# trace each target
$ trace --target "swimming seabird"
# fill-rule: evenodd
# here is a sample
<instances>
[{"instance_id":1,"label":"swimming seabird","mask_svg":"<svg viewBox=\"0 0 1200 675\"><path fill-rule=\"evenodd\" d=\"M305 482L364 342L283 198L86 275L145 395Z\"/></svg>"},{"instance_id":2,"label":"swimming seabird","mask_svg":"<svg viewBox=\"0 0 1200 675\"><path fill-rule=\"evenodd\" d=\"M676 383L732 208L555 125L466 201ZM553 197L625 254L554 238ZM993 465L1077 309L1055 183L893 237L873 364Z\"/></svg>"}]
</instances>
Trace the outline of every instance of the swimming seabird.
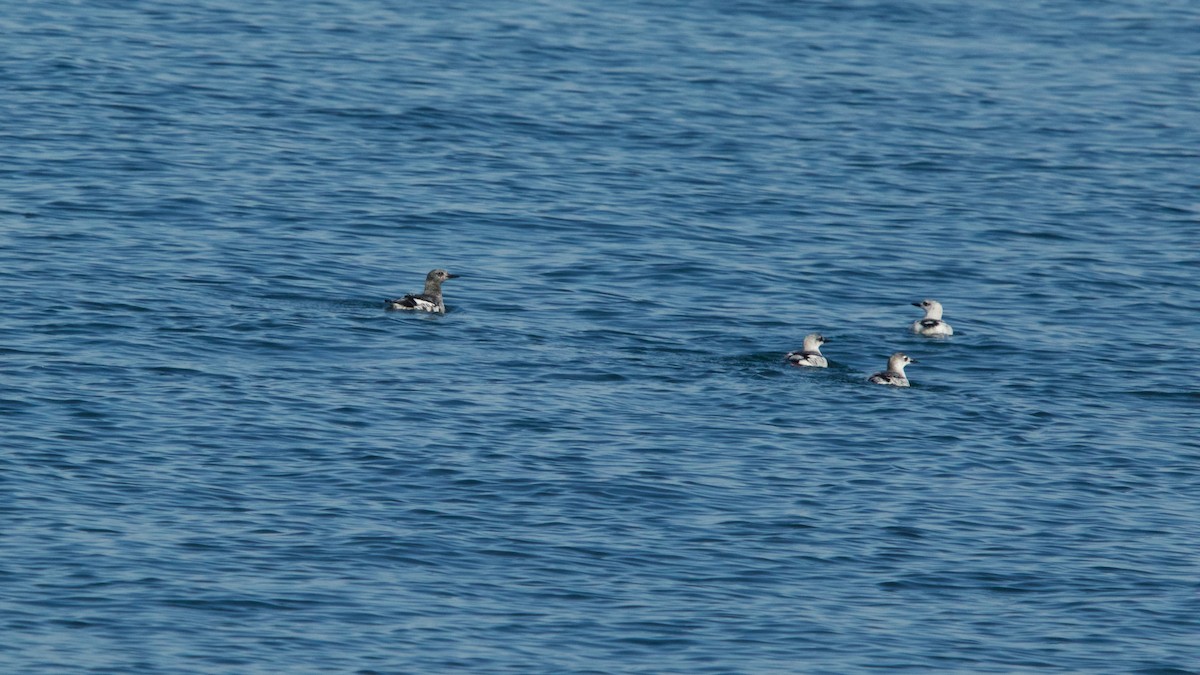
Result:
<instances>
[{"instance_id":1,"label":"swimming seabird","mask_svg":"<svg viewBox=\"0 0 1200 675\"><path fill-rule=\"evenodd\" d=\"M417 294L408 294L400 298L385 301L385 305L388 310L409 310L445 313L445 307L442 296L441 285L447 279L458 278L459 275L448 274L444 269L434 269L427 274L423 293Z\"/></svg>"},{"instance_id":2,"label":"swimming seabird","mask_svg":"<svg viewBox=\"0 0 1200 675\"><path fill-rule=\"evenodd\" d=\"M906 387L910 386L909 381L905 374L904 369L907 364L918 362L901 352L896 352L889 357L887 371L876 373L870 376L869 381L873 383L893 386Z\"/></svg>"},{"instance_id":3,"label":"swimming seabird","mask_svg":"<svg viewBox=\"0 0 1200 675\"><path fill-rule=\"evenodd\" d=\"M820 353L820 346L829 340L817 333L811 333L804 338L802 350L790 352L786 355L787 360L794 366L803 366L824 368L828 366L828 360Z\"/></svg>"},{"instance_id":4,"label":"swimming seabird","mask_svg":"<svg viewBox=\"0 0 1200 675\"><path fill-rule=\"evenodd\" d=\"M953 335L953 329L949 324L942 320L943 308L938 301L931 299L926 299L912 304L925 310L925 317L914 322L911 327L913 332L926 336L948 336Z\"/></svg>"}]
</instances>

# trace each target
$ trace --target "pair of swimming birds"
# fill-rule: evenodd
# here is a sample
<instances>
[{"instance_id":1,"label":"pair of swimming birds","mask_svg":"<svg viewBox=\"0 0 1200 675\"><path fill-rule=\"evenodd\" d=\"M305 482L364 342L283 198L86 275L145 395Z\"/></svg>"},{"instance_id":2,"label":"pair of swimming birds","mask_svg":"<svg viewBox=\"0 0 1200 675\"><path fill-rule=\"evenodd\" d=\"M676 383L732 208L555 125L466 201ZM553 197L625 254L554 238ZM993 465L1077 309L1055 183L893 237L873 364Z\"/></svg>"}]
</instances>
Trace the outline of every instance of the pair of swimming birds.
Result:
<instances>
[{"instance_id":1,"label":"pair of swimming birds","mask_svg":"<svg viewBox=\"0 0 1200 675\"><path fill-rule=\"evenodd\" d=\"M939 337L953 335L953 328L942 319L943 307L937 300L927 299L912 304L925 310L925 316L912 324L911 330L919 335ZM828 360L820 353L820 346L829 341L817 332L805 337L802 350L790 352L785 356L791 365L811 367L828 367ZM870 382L885 385L905 387L910 385L904 369L909 364L918 362L900 351L890 356L886 370L873 374L868 378Z\"/></svg>"},{"instance_id":2,"label":"pair of swimming birds","mask_svg":"<svg viewBox=\"0 0 1200 675\"><path fill-rule=\"evenodd\" d=\"M402 310L446 313L441 288L443 281L459 277L441 269L434 269L427 274L424 291L418 294L412 293L396 299L386 300L385 305L388 310ZM953 334L953 328L942 319L943 307L938 301L927 299L913 304L925 310L925 316L911 324L912 331L924 336L948 336ZM802 350L789 352L786 356L791 365L813 367L828 367L828 360L820 353L820 346L828 341L822 335L814 333L805 337ZM872 375L868 381L879 384L906 387L910 384L904 370L906 365L917 362L902 352L896 352L889 358L887 370Z\"/></svg>"}]
</instances>

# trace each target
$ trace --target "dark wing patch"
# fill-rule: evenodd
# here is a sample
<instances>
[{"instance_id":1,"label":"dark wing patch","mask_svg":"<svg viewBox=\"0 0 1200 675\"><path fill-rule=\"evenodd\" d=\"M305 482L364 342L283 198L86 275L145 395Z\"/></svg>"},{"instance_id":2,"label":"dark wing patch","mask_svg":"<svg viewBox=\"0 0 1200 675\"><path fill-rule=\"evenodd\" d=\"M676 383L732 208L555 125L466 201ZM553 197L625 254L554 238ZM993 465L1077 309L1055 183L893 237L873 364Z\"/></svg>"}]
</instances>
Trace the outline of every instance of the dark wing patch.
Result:
<instances>
[{"instance_id":1,"label":"dark wing patch","mask_svg":"<svg viewBox=\"0 0 1200 675\"><path fill-rule=\"evenodd\" d=\"M396 309L404 308L411 309L415 309L417 305L413 294L408 294L401 298L387 300L386 304L389 308Z\"/></svg>"},{"instance_id":2,"label":"dark wing patch","mask_svg":"<svg viewBox=\"0 0 1200 675\"><path fill-rule=\"evenodd\" d=\"M921 322L922 327L928 328L938 326L942 321L931 319L922 319Z\"/></svg>"}]
</instances>

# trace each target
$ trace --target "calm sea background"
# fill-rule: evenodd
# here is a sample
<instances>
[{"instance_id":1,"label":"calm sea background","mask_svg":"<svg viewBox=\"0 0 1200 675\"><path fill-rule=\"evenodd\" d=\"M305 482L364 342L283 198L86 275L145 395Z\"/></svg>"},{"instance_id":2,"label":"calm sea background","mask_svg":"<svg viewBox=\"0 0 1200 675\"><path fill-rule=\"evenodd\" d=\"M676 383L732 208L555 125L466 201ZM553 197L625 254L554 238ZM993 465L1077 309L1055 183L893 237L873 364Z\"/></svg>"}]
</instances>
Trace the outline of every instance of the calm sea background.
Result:
<instances>
[{"instance_id":1,"label":"calm sea background","mask_svg":"<svg viewBox=\"0 0 1200 675\"><path fill-rule=\"evenodd\" d=\"M1189 0L771 1L525 1L414 3L385 0L62 2L12 1L0 17L0 358L0 671L8 673L1129 673L1200 673L1200 5ZM434 266L463 276L446 284L446 316L384 312L381 301L417 289ZM957 334L939 341L907 333L921 298L940 299ZM781 356L814 330L828 336L829 370L791 369ZM917 358L907 391L865 383L899 349Z\"/></svg>"}]
</instances>

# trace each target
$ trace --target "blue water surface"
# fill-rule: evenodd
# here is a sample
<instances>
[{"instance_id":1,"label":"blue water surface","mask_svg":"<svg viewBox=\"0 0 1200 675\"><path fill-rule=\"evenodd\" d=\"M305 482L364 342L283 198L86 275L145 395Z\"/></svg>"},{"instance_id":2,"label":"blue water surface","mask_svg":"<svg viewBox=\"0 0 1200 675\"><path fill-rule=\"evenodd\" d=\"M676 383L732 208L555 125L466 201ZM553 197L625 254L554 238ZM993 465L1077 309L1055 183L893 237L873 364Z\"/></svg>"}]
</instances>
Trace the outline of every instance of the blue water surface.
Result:
<instances>
[{"instance_id":1,"label":"blue water surface","mask_svg":"<svg viewBox=\"0 0 1200 675\"><path fill-rule=\"evenodd\" d=\"M1189 0L1119 0L588 2L569 0L421 3L388 0L123 2L9 2L0 18L0 364L0 671L14 673L1131 673L1200 674L1200 6ZM435 266L463 276L447 283L445 316L384 312L383 299L416 290ZM928 340L907 331L922 297L941 300L955 336ZM830 369L793 369L782 358L810 332L824 333ZM867 384L895 350L914 356L909 390Z\"/></svg>"}]
</instances>

